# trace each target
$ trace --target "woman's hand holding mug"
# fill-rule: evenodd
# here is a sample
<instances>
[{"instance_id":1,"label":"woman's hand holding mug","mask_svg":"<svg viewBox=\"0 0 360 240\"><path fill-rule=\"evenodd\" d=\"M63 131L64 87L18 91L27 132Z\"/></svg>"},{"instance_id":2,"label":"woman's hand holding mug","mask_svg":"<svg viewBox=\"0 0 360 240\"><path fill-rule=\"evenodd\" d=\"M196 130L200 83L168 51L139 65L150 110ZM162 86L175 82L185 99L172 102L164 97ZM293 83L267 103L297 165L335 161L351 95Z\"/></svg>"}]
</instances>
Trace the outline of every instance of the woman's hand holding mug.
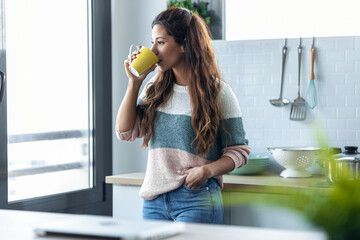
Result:
<instances>
[{"instance_id":1,"label":"woman's hand holding mug","mask_svg":"<svg viewBox=\"0 0 360 240\"><path fill-rule=\"evenodd\" d=\"M149 73L155 70L156 66L155 64L159 61L157 57L153 51L146 47L142 47L142 46L137 47L137 51L132 52L132 47L136 46L134 44L130 46L128 59L124 61L125 68L128 78L134 81L138 82L139 80L142 84L142 82L146 77Z\"/></svg>"}]
</instances>

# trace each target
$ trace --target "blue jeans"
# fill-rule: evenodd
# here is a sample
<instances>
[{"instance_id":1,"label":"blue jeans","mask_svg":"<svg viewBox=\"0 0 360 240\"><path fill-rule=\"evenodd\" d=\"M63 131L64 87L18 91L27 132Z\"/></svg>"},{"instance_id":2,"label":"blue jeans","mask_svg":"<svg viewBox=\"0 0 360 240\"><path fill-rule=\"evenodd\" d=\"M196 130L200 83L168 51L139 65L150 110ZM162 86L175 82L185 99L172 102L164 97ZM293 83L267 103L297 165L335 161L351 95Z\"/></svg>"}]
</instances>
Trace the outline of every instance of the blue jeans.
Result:
<instances>
[{"instance_id":1,"label":"blue jeans","mask_svg":"<svg viewBox=\"0 0 360 240\"><path fill-rule=\"evenodd\" d=\"M224 212L221 191L220 187L216 179L211 178L199 189L194 190L189 188L184 184L175 190L160 195L156 198L152 200L144 200L143 209L143 219L160 220L166 220L178 222L206 223L223 224Z\"/></svg>"}]
</instances>

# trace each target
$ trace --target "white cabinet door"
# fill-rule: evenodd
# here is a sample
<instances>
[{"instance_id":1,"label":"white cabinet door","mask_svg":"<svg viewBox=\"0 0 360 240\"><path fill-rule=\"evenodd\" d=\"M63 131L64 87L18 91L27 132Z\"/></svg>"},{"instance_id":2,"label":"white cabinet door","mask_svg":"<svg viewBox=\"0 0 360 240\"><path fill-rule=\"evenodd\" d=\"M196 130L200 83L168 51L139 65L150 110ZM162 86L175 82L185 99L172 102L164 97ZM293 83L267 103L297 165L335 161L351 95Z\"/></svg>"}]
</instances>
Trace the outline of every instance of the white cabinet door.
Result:
<instances>
[{"instance_id":1,"label":"white cabinet door","mask_svg":"<svg viewBox=\"0 0 360 240\"><path fill-rule=\"evenodd\" d=\"M113 217L118 218L133 220L142 220L142 213L143 199L139 195L140 186L131 186L119 185L113 184Z\"/></svg>"}]
</instances>

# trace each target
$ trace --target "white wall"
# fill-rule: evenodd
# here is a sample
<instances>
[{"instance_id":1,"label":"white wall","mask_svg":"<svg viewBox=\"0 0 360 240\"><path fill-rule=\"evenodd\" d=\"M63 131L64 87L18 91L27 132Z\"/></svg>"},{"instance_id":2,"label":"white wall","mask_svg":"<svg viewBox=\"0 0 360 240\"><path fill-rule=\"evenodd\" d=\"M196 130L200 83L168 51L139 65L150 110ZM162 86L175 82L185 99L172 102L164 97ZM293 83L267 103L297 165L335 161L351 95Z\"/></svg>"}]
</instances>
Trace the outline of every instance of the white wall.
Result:
<instances>
[{"instance_id":1,"label":"white wall","mask_svg":"<svg viewBox=\"0 0 360 240\"><path fill-rule=\"evenodd\" d=\"M132 43L139 44L146 46L151 46L151 24L154 17L163 10L166 9L166 0L154 0L150 1L142 0L112 0L112 78L113 124L113 174L141 171L145 171L147 155L147 150L140 149L142 141L138 140L133 143L120 142L115 135L114 129L116 114L126 90L128 80L125 73L123 61L128 57L129 48Z\"/></svg>"},{"instance_id":2,"label":"white wall","mask_svg":"<svg viewBox=\"0 0 360 240\"><path fill-rule=\"evenodd\" d=\"M358 10L360 6L358 0L343 0L340 2L336 0L303 0L294 6L290 4L288 0L256 0L248 1L226 0L226 38L224 39L231 40L271 39L284 38L311 37L315 36L319 37L338 36L355 36L360 35L360 28L358 27L359 17ZM323 10L326 5L326 11Z\"/></svg>"}]
</instances>

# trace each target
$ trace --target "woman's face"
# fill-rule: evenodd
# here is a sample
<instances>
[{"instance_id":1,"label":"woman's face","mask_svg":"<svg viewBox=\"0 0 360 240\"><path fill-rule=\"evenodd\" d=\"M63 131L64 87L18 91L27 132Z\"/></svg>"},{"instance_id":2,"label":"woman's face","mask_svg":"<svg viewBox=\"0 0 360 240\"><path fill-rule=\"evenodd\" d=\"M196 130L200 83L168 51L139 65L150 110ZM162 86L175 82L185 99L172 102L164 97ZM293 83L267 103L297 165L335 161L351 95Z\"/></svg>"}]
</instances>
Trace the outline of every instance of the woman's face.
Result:
<instances>
[{"instance_id":1,"label":"woman's face","mask_svg":"<svg viewBox=\"0 0 360 240\"><path fill-rule=\"evenodd\" d=\"M161 71L166 71L172 68L180 67L184 62L184 50L183 46L178 44L172 36L168 35L165 28L161 25L158 24L153 27L152 32L152 37L153 45L151 49L157 56L159 60L157 65Z\"/></svg>"}]
</instances>

